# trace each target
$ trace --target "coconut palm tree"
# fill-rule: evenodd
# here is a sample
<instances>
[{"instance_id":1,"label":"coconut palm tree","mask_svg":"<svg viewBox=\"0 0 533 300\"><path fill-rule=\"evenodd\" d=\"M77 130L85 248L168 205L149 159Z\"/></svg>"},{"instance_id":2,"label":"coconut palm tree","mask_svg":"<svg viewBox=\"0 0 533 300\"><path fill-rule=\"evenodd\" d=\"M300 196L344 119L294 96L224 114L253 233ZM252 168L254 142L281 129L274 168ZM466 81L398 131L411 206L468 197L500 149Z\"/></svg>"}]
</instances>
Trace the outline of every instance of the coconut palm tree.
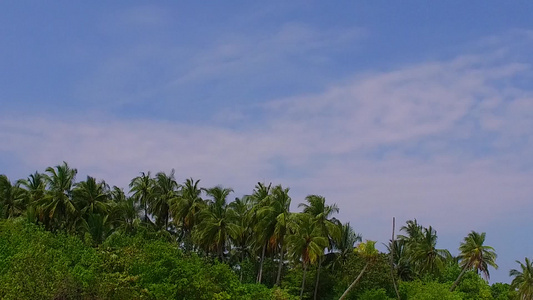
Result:
<instances>
[{"instance_id":1,"label":"coconut palm tree","mask_svg":"<svg viewBox=\"0 0 533 300\"><path fill-rule=\"evenodd\" d=\"M334 243L334 240L339 238L341 234L339 224L341 223L331 215L338 212L339 210L336 204L326 206L324 197L317 195L310 195L306 197L307 203L303 203L299 204L299 207L304 207L303 212L312 216L315 220L317 226L324 237L328 239L328 250L332 251ZM314 294L314 299L316 299L319 285L320 271L322 263L322 259L323 255L321 255L318 261L318 266Z\"/></svg>"},{"instance_id":2,"label":"coconut palm tree","mask_svg":"<svg viewBox=\"0 0 533 300\"><path fill-rule=\"evenodd\" d=\"M26 201L25 190L21 188L19 182L12 184L8 177L4 175L0 175L0 207L4 209L2 209L2 218L13 218L19 216L25 209L26 205Z\"/></svg>"},{"instance_id":3,"label":"coconut palm tree","mask_svg":"<svg viewBox=\"0 0 533 300\"><path fill-rule=\"evenodd\" d=\"M114 186L110 193L111 199L109 218L110 218L114 228L126 232L133 233L139 225L140 221L139 217L142 209L140 206L138 201L136 201L134 197L127 197L122 189Z\"/></svg>"},{"instance_id":4,"label":"coconut palm tree","mask_svg":"<svg viewBox=\"0 0 533 300\"><path fill-rule=\"evenodd\" d=\"M405 281L409 281L413 279L414 271L410 259L407 246L405 240L394 240L394 246L391 240L387 246L389 253L393 252L392 255L393 266L399 278Z\"/></svg>"},{"instance_id":5,"label":"coconut palm tree","mask_svg":"<svg viewBox=\"0 0 533 300\"><path fill-rule=\"evenodd\" d=\"M199 186L199 180L195 180L188 178L181 187L181 190L176 200L171 203L170 211L174 221L181 230L181 235L180 239L185 241L187 248L192 230L199 218L198 214L206 205L204 201L201 197L202 190Z\"/></svg>"},{"instance_id":6,"label":"coconut palm tree","mask_svg":"<svg viewBox=\"0 0 533 300\"><path fill-rule=\"evenodd\" d=\"M287 242L290 256L296 261L301 262L303 271L302 284L300 294L300 299L302 299L305 285L306 273L308 266L315 263L324 252L324 250L328 245L328 239L322 235L321 231L317 225L316 227L316 220L308 214L302 213L293 214L289 223L289 226L291 233L287 238Z\"/></svg>"},{"instance_id":7,"label":"coconut palm tree","mask_svg":"<svg viewBox=\"0 0 533 300\"><path fill-rule=\"evenodd\" d=\"M510 270L509 275L514 277L511 284L511 288L517 289L519 296L521 300L533 300L533 262L526 257L525 260L525 264L517 260L516 262L520 265L520 270L514 269Z\"/></svg>"},{"instance_id":8,"label":"coconut palm tree","mask_svg":"<svg viewBox=\"0 0 533 300\"><path fill-rule=\"evenodd\" d=\"M64 161L63 164L53 167L55 168L49 167L45 170L47 174L47 186L48 190L41 203L44 209L51 221L51 225L54 229L63 228L71 230L75 229L78 219L79 221L80 216L72 197L72 188L74 184L77 170L72 168Z\"/></svg>"},{"instance_id":9,"label":"coconut palm tree","mask_svg":"<svg viewBox=\"0 0 533 300\"><path fill-rule=\"evenodd\" d=\"M269 240L273 233L272 219L264 217L264 213L260 213L261 209L269 205L271 189L271 184L267 185L259 182L255 187L250 198L253 204L253 209L251 213L253 218L255 239L254 244L256 249L261 249L260 258L260 263L257 278L258 283L262 283L262 276L264 259Z\"/></svg>"},{"instance_id":10,"label":"coconut palm tree","mask_svg":"<svg viewBox=\"0 0 533 300\"><path fill-rule=\"evenodd\" d=\"M233 245L234 257L237 257L241 265L240 280L242 281L243 272L242 269L242 262L244 261L245 257L251 255L252 248L254 220L252 211L253 209L251 198L248 196L244 196L244 197L236 199L228 205L229 209L227 213L230 224L228 225L231 229L229 231L231 240Z\"/></svg>"},{"instance_id":11,"label":"coconut palm tree","mask_svg":"<svg viewBox=\"0 0 533 300\"><path fill-rule=\"evenodd\" d=\"M97 182L95 178L88 175L86 181L79 182L74 185L73 194L74 200L83 216L86 217L91 214L97 214L106 215L108 214L109 206L110 190L108 185L103 181Z\"/></svg>"},{"instance_id":12,"label":"coconut palm tree","mask_svg":"<svg viewBox=\"0 0 533 300\"><path fill-rule=\"evenodd\" d=\"M353 289L362 277L364 273L373 262L374 262L378 255L378 252L375 247L375 241L366 240L368 241L359 244L355 251L357 254L366 260L366 263L360 273L352 283L345 291L339 299L340 300L345 299L351 289Z\"/></svg>"},{"instance_id":13,"label":"coconut palm tree","mask_svg":"<svg viewBox=\"0 0 533 300\"><path fill-rule=\"evenodd\" d=\"M263 229L269 241L271 249L275 250L279 248L280 255L278 265L278 270L276 280L276 285L280 285L282 267L283 265L283 258L285 251L285 238L287 231L288 222L290 214L290 205L291 201L288 188L284 188L280 185L276 185L270 192L270 197L266 197L257 213L259 220L259 226L263 227Z\"/></svg>"},{"instance_id":14,"label":"coconut palm tree","mask_svg":"<svg viewBox=\"0 0 533 300\"><path fill-rule=\"evenodd\" d=\"M154 179L154 184L152 192L153 197L152 200L152 204L149 210L151 214L155 217L156 224L158 228L162 228L167 231L170 218L170 208L173 202L177 202L179 185L175 179L175 173L174 168L168 175L162 172L157 173Z\"/></svg>"},{"instance_id":15,"label":"coconut palm tree","mask_svg":"<svg viewBox=\"0 0 533 300\"><path fill-rule=\"evenodd\" d=\"M224 188L220 186L208 189L205 189L206 194L213 198L208 201L208 207L200 212L201 216L200 221L197 226L196 232L198 243L203 246L206 251L215 251L222 262L229 239L229 237L234 229L231 225L230 218L228 211L227 196L234 191L230 188Z\"/></svg>"},{"instance_id":16,"label":"coconut palm tree","mask_svg":"<svg viewBox=\"0 0 533 300\"><path fill-rule=\"evenodd\" d=\"M410 245L410 256L418 271L418 275L438 275L444 269L447 259L451 257L451 255L447 249L436 249L437 237L436 231L430 226L429 228L423 228L422 233L422 239L415 244Z\"/></svg>"},{"instance_id":17,"label":"coconut palm tree","mask_svg":"<svg viewBox=\"0 0 533 300\"><path fill-rule=\"evenodd\" d=\"M409 248L409 245L416 244L420 242L423 238L423 226L419 225L416 219L412 220L408 220L405 225L400 228L400 231L404 231L407 235L398 235L397 239L403 241Z\"/></svg>"},{"instance_id":18,"label":"coconut palm tree","mask_svg":"<svg viewBox=\"0 0 533 300\"><path fill-rule=\"evenodd\" d=\"M362 241L362 236L354 231L349 222L344 224L338 224L340 234L339 238L334 240L333 247L335 258L334 266L340 265L344 265L346 261L349 254L352 253L356 243Z\"/></svg>"},{"instance_id":19,"label":"coconut palm tree","mask_svg":"<svg viewBox=\"0 0 533 300\"><path fill-rule=\"evenodd\" d=\"M143 221L148 222L149 221L148 214L148 207L151 203L153 198L153 187L154 183L152 178L150 172L145 173L143 171L140 176L135 177L129 184L130 189L130 193L132 193L132 197L137 201L138 201L143 208L144 212L144 216Z\"/></svg>"},{"instance_id":20,"label":"coconut palm tree","mask_svg":"<svg viewBox=\"0 0 533 300\"><path fill-rule=\"evenodd\" d=\"M22 186L26 189L27 203L28 205L26 215L27 213L27 219L31 222L35 222L39 221L47 227L49 226L49 219L44 212L43 208L38 204L42 202L46 192L46 185L47 179L45 174L36 172L30 175L27 179L19 181L21 186Z\"/></svg>"},{"instance_id":21,"label":"coconut palm tree","mask_svg":"<svg viewBox=\"0 0 533 300\"><path fill-rule=\"evenodd\" d=\"M497 256L493 248L489 246L483 245L485 240L485 233L478 233L472 230L464 239L459 248L460 252L459 258L462 270L458 277L450 289L450 292L454 290L460 281L461 278L467 270L473 269L477 272L481 271L487 280L490 278L488 267L489 265L497 269L498 267L495 261Z\"/></svg>"}]
</instances>

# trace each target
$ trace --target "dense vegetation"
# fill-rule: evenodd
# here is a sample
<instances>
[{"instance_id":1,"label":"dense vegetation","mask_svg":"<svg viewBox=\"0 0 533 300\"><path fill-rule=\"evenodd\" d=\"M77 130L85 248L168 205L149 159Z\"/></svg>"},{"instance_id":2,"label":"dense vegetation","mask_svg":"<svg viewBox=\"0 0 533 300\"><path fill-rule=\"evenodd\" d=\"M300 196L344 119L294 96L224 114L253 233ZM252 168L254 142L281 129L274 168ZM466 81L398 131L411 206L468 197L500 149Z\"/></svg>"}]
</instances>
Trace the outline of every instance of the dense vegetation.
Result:
<instances>
[{"instance_id":1,"label":"dense vegetation","mask_svg":"<svg viewBox=\"0 0 533 300\"><path fill-rule=\"evenodd\" d=\"M199 180L187 179L182 185L176 181L174 173L142 173L130 182L128 193L89 176L83 181L76 181L77 170L64 163L17 181L10 181L6 175L0 175L0 299L302 299L533 299L533 269L531 260L517 261L519 268L509 271L513 279L512 285L497 283L490 286L482 277L489 279L489 267L497 268L495 249L484 244L485 233L470 232L459 247L460 255L454 258L447 249L437 249L437 232L431 226L425 227L411 219L401 228L401 235L388 243L388 253L378 253L372 240L363 242L348 223L343 224L335 218L338 208L318 195L310 195L299 205L301 212L290 212L291 199L287 188L258 183L250 194L229 202L232 189L223 187L202 188Z\"/></svg>"}]
</instances>

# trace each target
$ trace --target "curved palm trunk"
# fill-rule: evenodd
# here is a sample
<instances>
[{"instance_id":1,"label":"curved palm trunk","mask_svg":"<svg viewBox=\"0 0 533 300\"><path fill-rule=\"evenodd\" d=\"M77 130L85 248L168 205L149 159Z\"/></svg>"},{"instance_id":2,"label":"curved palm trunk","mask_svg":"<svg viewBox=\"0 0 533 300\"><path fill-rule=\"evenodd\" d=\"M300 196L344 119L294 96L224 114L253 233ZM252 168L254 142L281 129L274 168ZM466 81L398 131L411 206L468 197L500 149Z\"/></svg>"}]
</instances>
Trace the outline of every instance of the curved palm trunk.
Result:
<instances>
[{"instance_id":1,"label":"curved palm trunk","mask_svg":"<svg viewBox=\"0 0 533 300\"><path fill-rule=\"evenodd\" d=\"M453 283L450 289L450 292L453 292L457 286L459 284L460 280L466 271L467 269L465 265L462 270L455 282Z\"/></svg>"},{"instance_id":2,"label":"curved palm trunk","mask_svg":"<svg viewBox=\"0 0 533 300\"><path fill-rule=\"evenodd\" d=\"M319 282L320 273L322 260L322 257L319 258L317 273L315 285L314 294L314 300L318 299L317 298Z\"/></svg>"},{"instance_id":3,"label":"curved palm trunk","mask_svg":"<svg viewBox=\"0 0 533 300\"><path fill-rule=\"evenodd\" d=\"M305 285L306 273L307 268L307 264L303 263L303 276L301 290L300 295L300 299L303 299L303 294Z\"/></svg>"},{"instance_id":4,"label":"curved palm trunk","mask_svg":"<svg viewBox=\"0 0 533 300\"><path fill-rule=\"evenodd\" d=\"M276 284L278 286L280 285L281 275L283 263L284 249L284 242L283 235L280 242L281 243L280 260L278 264L278 271L277 275Z\"/></svg>"},{"instance_id":5,"label":"curved palm trunk","mask_svg":"<svg viewBox=\"0 0 533 300\"><path fill-rule=\"evenodd\" d=\"M368 267L370 263L368 262L364 267L358 276L354 281L347 289L342 295L339 299L340 300L346 299L345 298L349 292L358 282L362 277L362 276Z\"/></svg>"},{"instance_id":6,"label":"curved palm trunk","mask_svg":"<svg viewBox=\"0 0 533 300\"><path fill-rule=\"evenodd\" d=\"M261 283L262 279L263 264L264 260L265 253L267 244L267 242L266 241L263 247L260 263L260 267L257 280L258 283Z\"/></svg>"}]
</instances>

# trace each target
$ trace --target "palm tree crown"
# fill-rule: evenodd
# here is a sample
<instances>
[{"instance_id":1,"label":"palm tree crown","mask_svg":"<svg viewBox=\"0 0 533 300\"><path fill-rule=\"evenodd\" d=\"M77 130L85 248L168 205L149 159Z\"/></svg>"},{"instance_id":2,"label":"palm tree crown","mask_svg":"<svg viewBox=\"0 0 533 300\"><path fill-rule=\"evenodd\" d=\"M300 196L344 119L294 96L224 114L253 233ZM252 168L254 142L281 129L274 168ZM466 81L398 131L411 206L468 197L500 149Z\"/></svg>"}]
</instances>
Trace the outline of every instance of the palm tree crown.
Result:
<instances>
[{"instance_id":1,"label":"palm tree crown","mask_svg":"<svg viewBox=\"0 0 533 300\"><path fill-rule=\"evenodd\" d=\"M533 299L533 262L526 257L525 260L525 264L519 261L515 261L520 265L521 270L514 269L510 270L509 275L514 277L513 282L512 280L511 286L517 290L521 300L529 300Z\"/></svg>"}]
</instances>

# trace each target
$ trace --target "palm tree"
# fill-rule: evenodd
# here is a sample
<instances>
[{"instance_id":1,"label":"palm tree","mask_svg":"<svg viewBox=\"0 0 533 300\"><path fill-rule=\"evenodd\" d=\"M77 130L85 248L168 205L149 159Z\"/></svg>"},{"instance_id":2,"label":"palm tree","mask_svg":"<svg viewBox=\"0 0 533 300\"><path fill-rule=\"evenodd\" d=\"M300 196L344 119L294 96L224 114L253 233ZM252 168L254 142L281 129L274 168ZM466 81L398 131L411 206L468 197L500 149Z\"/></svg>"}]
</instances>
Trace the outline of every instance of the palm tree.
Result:
<instances>
[{"instance_id":1,"label":"palm tree","mask_svg":"<svg viewBox=\"0 0 533 300\"><path fill-rule=\"evenodd\" d=\"M73 194L74 200L83 216L86 217L91 214L96 214L107 215L109 208L109 186L103 181L97 182L95 178L88 175L86 181L79 182L74 185Z\"/></svg>"},{"instance_id":2,"label":"palm tree","mask_svg":"<svg viewBox=\"0 0 533 300\"><path fill-rule=\"evenodd\" d=\"M340 222L336 218L331 217L334 213L338 213L339 210L336 204L326 206L324 197L317 195L310 195L306 197L307 204L303 203L299 204L299 207L304 207L303 212L313 217L316 221L316 225L319 229L322 235L329 240L328 250L332 252L334 240L339 238L341 233L339 226ZM323 254L319 259L314 294L314 300L317 296Z\"/></svg>"},{"instance_id":3,"label":"palm tree","mask_svg":"<svg viewBox=\"0 0 533 300\"><path fill-rule=\"evenodd\" d=\"M259 182L255 187L251 196L250 197L254 208L251 213L255 223L254 232L256 238L254 242L257 247L256 248L262 249L260 256L260 264L257 277L257 282L262 283L262 275L264 259L269 240L273 232L272 224L271 220L262 216L259 212L263 207L268 206L271 190L271 183L267 186L264 184Z\"/></svg>"},{"instance_id":4,"label":"palm tree","mask_svg":"<svg viewBox=\"0 0 533 300\"><path fill-rule=\"evenodd\" d=\"M199 180L194 180L190 178L185 181L181 188L181 191L175 201L171 203L170 211L177 226L181 228L181 240L185 239L186 244L189 243L189 239L193 228L198 220L198 213L205 207L205 203L201 196L201 189L199 186Z\"/></svg>"},{"instance_id":5,"label":"palm tree","mask_svg":"<svg viewBox=\"0 0 533 300\"><path fill-rule=\"evenodd\" d=\"M132 193L132 197L138 201L143 208L144 212L144 216L143 221L147 222L149 221L148 216L148 206L151 204L153 196L152 192L153 188L153 180L151 177L150 171L146 173L142 172L140 176L135 177L129 184L130 189L130 193Z\"/></svg>"},{"instance_id":6,"label":"palm tree","mask_svg":"<svg viewBox=\"0 0 533 300\"><path fill-rule=\"evenodd\" d=\"M388 250L392 255L393 266L399 278L405 281L409 281L413 279L413 270L409 255L408 248L405 240L401 240L395 239L393 244L391 240L387 246Z\"/></svg>"},{"instance_id":7,"label":"palm tree","mask_svg":"<svg viewBox=\"0 0 533 300\"><path fill-rule=\"evenodd\" d=\"M419 275L429 274L430 275L438 275L443 270L447 260L451 255L447 249L436 249L437 237L436 231L430 226L429 228L423 228L422 233L422 239L417 243L413 245L410 245L410 255L418 271Z\"/></svg>"},{"instance_id":8,"label":"palm tree","mask_svg":"<svg viewBox=\"0 0 533 300\"><path fill-rule=\"evenodd\" d=\"M533 300L533 263L526 256L524 264L517 260L516 262L520 265L521 271L514 269L510 270L509 275L514 277L514 278L511 284L511 287L518 290L518 294L521 300Z\"/></svg>"},{"instance_id":9,"label":"palm tree","mask_svg":"<svg viewBox=\"0 0 533 300\"><path fill-rule=\"evenodd\" d=\"M244 197L236 199L228 205L229 209L227 213L230 224L228 225L231 229L229 230L230 236L233 246L234 255L238 258L241 265L240 280L242 281L243 272L242 268L242 264L246 256L251 254L251 245L253 238L253 228L255 225L252 210L252 202L250 196L244 196Z\"/></svg>"},{"instance_id":10,"label":"palm tree","mask_svg":"<svg viewBox=\"0 0 533 300\"><path fill-rule=\"evenodd\" d=\"M127 197L122 189L114 186L110 194L111 196L111 200L110 211L109 215L115 229L123 230L125 232L133 233L139 224L140 219L139 219L141 208L138 203L133 196L131 197Z\"/></svg>"},{"instance_id":11,"label":"palm tree","mask_svg":"<svg viewBox=\"0 0 533 300\"><path fill-rule=\"evenodd\" d=\"M3 207L2 212L2 218L13 218L19 216L24 210L26 206L25 195L25 190L22 189L19 182L12 184L8 178L4 175L0 175L0 208Z\"/></svg>"},{"instance_id":12,"label":"palm tree","mask_svg":"<svg viewBox=\"0 0 533 300\"><path fill-rule=\"evenodd\" d=\"M302 299L305 285L306 272L309 264L314 264L324 252L324 250L328 245L328 239L322 235L320 229L316 225L316 220L308 214L302 213L293 214L289 226L291 233L287 238L287 243L289 247L289 253L293 259L302 263L303 273L302 284L300 294L300 299Z\"/></svg>"},{"instance_id":13,"label":"palm tree","mask_svg":"<svg viewBox=\"0 0 533 300\"><path fill-rule=\"evenodd\" d=\"M291 199L289 195L288 196L289 190L288 188L283 189L281 185L277 185L270 191L270 197L266 197L257 213L260 220L259 223L265 232L265 236L269 241L272 249L277 249L279 244L279 250L280 256L278 264L278 270L276 280L276 285L280 285L282 267L283 265L283 258L285 250L285 246L284 239L287 232L288 221L290 214L290 207Z\"/></svg>"},{"instance_id":14,"label":"palm tree","mask_svg":"<svg viewBox=\"0 0 533 300\"><path fill-rule=\"evenodd\" d=\"M459 258L461 262L462 270L458 277L451 287L450 291L454 290L458 284L461 278L467 270L475 269L478 273L480 270L488 281L489 275L488 267L489 265L497 269L498 267L495 261L497 256L493 247L483 245L486 233L478 233L472 230L464 239L459 248L460 252Z\"/></svg>"},{"instance_id":15,"label":"palm tree","mask_svg":"<svg viewBox=\"0 0 533 300\"><path fill-rule=\"evenodd\" d=\"M46 168L47 176L47 183L48 191L42 200L42 204L43 208L48 215L55 229L60 228L70 228L76 225L76 222L79 217L79 213L72 198L72 189L77 171L78 170L70 168L65 161L62 165L58 165L54 168L50 167Z\"/></svg>"},{"instance_id":16,"label":"palm tree","mask_svg":"<svg viewBox=\"0 0 533 300\"><path fill-rule=\"evenodd\" d=\"M27 211L27 217L30 222L34 222L39 221L47 227L49 226L49 218L47 218L42 207L38 204L42 202L46 192L46 186L47 178L45 174L37 172L33 173L25 180L19 180L20 184L26 189L27 201L28 206Z\"/></svg>"},{"instance_id":17,"label":"palm tree","mask_svg":"<svg viewBox=\"0 0 533 300\"><path fill-rule=\"evenodd\" d=\"M354 246L355 248L355 243L362 241L362 236L354 231L349 222L344 224L339 223L337 226L339 227L340 234L339 238L333 241L333 248L335 257L335 261L334 266L339 264L344 265L349 254L349 253L353 252Z\"/></svg>"},{"instance_id":18,"label":"palm tree","mask_svg":"<svg viewBox=\"0 0 533 300\"><path fill-rule=\"evenodd\" d=\"M416 219L413 220L408 220L405 225L400 228L400 231L404 231L407 235L398 235L398 240L404 241L407 245L419 243L423 238L423 226L419 225Z\"/></svg>"},{"instance_id":19,"label":"palm tree","mask_svg":"<svg viewBox=\"0 0 533 300\"><path fill-rule=\"evenodd\" d=\"M174 175L176 171L172 170L169 175L162 172L157 173L154 180L152 205L150 207L151 214L155 217L156 225L160 228L164 228L164 230L168 230L168 226L170 217L170 207L178 198L178 191L179 185L176 181Z\"/></svg>"},{"instance_id":20,"label":"palm tree","mask_svg":"<svg viewBox=\"0 0 533 300\"><path fill-rule=\"evenodd\" d=\"M375 247L375 241L366 240L368 241L359 244L355 251L358 255L365 259L367 262L363 268L360 273L352 283L346 290L339 299L340 300L344 299L348 294L351 289L357 284L362 277L364 273L370 265L374 262L378 255L378 252Z\"/></svg>"},{"instance_id":21,"label":"palm tree","mask_svg":"<svg viewBox=\"0 0 533 300\"><path fill-rule=\"evenodd\" d=\"M201 220L196 231L199 244L203 245L206 250L208 251L212 250L216 252L220 261L222 261L229 239L230 233L234 227L231 226L230 217L228 213L227 196L234 191L230 188L225 188L218 186L210 189L205 189L207 195L213 198L212 200L208 200L209 204L207 209L204 209L201 213Z\"/></svg>"}]
</instances>

